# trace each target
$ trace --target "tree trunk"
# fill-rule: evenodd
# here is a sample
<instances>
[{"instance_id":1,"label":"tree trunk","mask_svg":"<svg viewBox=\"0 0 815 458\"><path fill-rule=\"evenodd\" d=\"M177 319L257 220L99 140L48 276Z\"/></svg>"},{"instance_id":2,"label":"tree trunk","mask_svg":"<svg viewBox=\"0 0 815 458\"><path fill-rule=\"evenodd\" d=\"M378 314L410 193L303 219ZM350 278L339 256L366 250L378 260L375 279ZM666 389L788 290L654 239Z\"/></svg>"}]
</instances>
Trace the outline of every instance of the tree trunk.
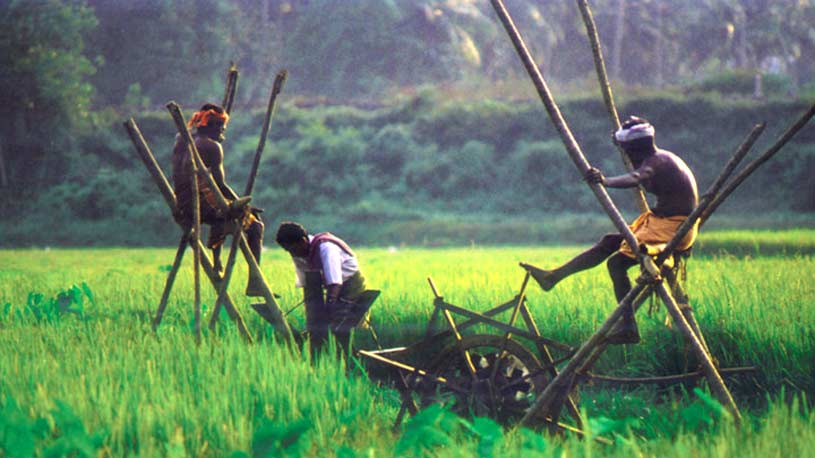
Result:
<instances>
[{"instance_id":1,"label":"tree trunk","mask_svg":"<svg viewBox=\"0 0 815 458\"><path fill-rule=\"evenodd\" d=\"M5 161L3 153L2 142L0 142L0 188L4 189L8 187L8 181L6 168Z\"/></svg>"},{"instance_id":2,"label":"tree trunk","mask_svg":"<svg viewBox=\"0 0 815 458\"><path fill-rule=\"evenodd\" d=\"M655 86L660 90L664 84L664 74L663 70L664 66L664 54L665 50L664 39L664 26L663 21L665 10L664 5L658 5L656 22L657 28L657 34L655 42Z\"/></svg>"},{"instance_id":3,"label":"tree trunk","mask_svg":"<svg viewBox=\"0 0 815 458\"><path fill-rule=\"evenodd\" d=\"M618 9L616 17L615 33L614 35L612 53L611 74L612 80L620 80L621 76L620 71L621 71L622 47L624 35L625 23L625 18L626 0L618 0Z\"/></svg>"}]
</instances>

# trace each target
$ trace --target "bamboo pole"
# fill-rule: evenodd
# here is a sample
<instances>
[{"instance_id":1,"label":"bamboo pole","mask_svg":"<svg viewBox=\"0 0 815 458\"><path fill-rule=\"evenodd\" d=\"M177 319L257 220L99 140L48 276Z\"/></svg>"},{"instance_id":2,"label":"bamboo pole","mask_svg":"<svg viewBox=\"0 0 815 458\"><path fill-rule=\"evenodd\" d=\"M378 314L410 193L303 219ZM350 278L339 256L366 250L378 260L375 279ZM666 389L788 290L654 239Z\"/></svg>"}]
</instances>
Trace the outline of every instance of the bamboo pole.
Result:
<instances>
[{"instance_id":1,"label":"bamboo pole","mask_svg":"<svg viewBox=\"0 0 815 458\"><path fill-rule=\"evenodd\" d=\"M253 339L238 308L236 307L231 298L227 295L224 301L224 307L228 315L235 323L242 337L249 343L253 343ZM214 268L213 262L208 257L204 249L203 243L199 240L198 242L201 253L201 265L211 284L215 291L219 289L220 277Z\"/></svg>"},{"instance_id":2,"label":"bamboo pole","mask_svg":"<svg viewBox=\"0 0 815 458\"><path fill-rule=\"evenodd\" d=\"M672 255L676 248L685 236L693 227L701 216L710 208L718 192L764 130L766 125L764 122L754 127L725 166L717 178L703 195L700 201L691 213L679 227L674 235L663 250L657 257L655 263L659 266L670 256Z\"/></svg>"},{"instance_id":3,"label":"bamboo pole","mask_svg":"<svg viewBox=\"0 0 815 458\"><path fill-rule=\"evenodd\" d=\"M137 125L131 117L124 125L137 151L148 169L148 171L165 200L172 214L175 216L178 212L175 195L169 183L154 157L148 146L141 135ZM252 339L237 309L232 301L227 296L226 307L228 312L235 321L241 334L251 343ZM217 290L220 279L215 271L209 258L202 252L201 262L205 272L208 276L214 288Z\"/></svg>"},{"instance_id":4,"label":"bamboo pole","mask_svg":"<svg viewBox=\"0 0 815 458\"><path fill-rule=\"evenodd\" d=\"M222 194L218 185L214 180L206 165L201 158L191 134L178 104L171 100L166 106L172 117L178 131L191 153L193 162L196 164L198 174L206 180L216 200L217 209L224 217L228 214L229 208L229 204Z\"/></svg>"},{"instance_id":5,"label":"bamboo pole","mask_svg":"<svg viewBox=\"0 0 815 458\"><path fill-rule=\"evenodd\" d=\"M559 134L566 149L582 177L590 170L590 166L560 112L546 82L528 50L514 23L504 5L502 0L490 0L526 69L544 105L551 120ZM588 183L604 210L608 215L619 232L625 239L638 259L639 257L639 248L636 238L609 196L604 186L598 183Z\"/></svg>"},{"instance_id":6,"label":"bamboo pole","mask_svg":"<svg viewBox=\"0 0 815 458\"><path fill-rule=\"evenodd\" d=\"M581 13L590 43L594 59L594 62L600 88L613 130L616 131L620 128L620 122L606 70L606 68L598 33L596 27L595 21L587 0L577 0L578 7ZM649 207L641 185L633 189L637 206L641 213L647 212ZM632 162L626 152L617 143L616 147L619 153L627 171L631 173L634 169Z\"/></svg>"},{"instance_id":7,"label":"bamboo pole","mask_svg":"<svg viewBox=\"0 0 815 458\"><path fill-rule=\"evenodd\" d=\"M170 208L175 210L177 206L177 200L174 192L152 153L134 119L130 118L123 124L140 158L145 165L154 181L157 185L165 201Z\"/></svg>"},{"instance_id":8,"label":"bamboo pole","mask_svg":"<svg viewBox=\"0 0 815 458\"><path fill-rule=\"evenodd\" d=\"M200 200L197 165L193 157L194 151L188 142L188 153L189 163L188 168L192 197L191 202L193 219L190 234L191 241L193 242L193 260L194 300L194 333L197 344L200 344L201 338L201 325L200 327L201 313L200 276L200 260L201 256L200 239L201 222L200 205Z\"/></svg>"},{"instance_id":9,"label":"bamboo pole","mask_svg":"<svg viewBox=\"0 0 815 458\"><path fill-rule=\"evenodd\" d=\"M275 111L277 98L283 87L287 78L287 70L283 69L276 76L267 106L267 110L255 154L248 180L245 189L244 195L252 195L254 185L262 154L271 125L271 121Z\"/></svg>"},{"instance_id":10,"label":"bamboo pole","mask_svg":"<svg viewBox=\"0 0 815 458\"><path fill-rule=\"evenodd\" d=\"M188 245L189 239L188 235L184 234L181 238L179 244L173 264L165 282L165 285L155 317L152 323L152 328L155 333L162 320L173 284L182 262L184 254Z\"/></svg>"},{"instance_id":11,"label":"bamboo pole","mask_svg":"<svg viewBox=\"0 0 815 458\"><path fill-rule=\"evenodd\" d=\"M661 282L655 286L657 292L675 323L683 335L702 364L702 370L705 374L711 389L720 402L730 411L736 424L741 424L741 415L730 392L726 386L711 358L689 324L684 317L674 299L664 283Z\"/></svg>"},{"instance_id":12,"label":"bamboo pole","mask_svg":"<svg viewBox=\"0 0 815 458\"><path fill-rule=\"evenodd\" d=\"M240 241L240 247L251 273L261 279L263 291L263 296L266 301L267 307L269 309L270 317L273 317L275 321L274 328L278 332L287 340L292 339L292 333L288 323L285 318L272 292L269 288L265 277L249 247L245 237L242 231L238 234Z\"/></svg>"},{"instance_id":13,"label":"bamboo pole","mask_svg":"<svg viewBox=\"0 0 815 458\"><path fill-rule=\"evenodd\" d=\"M731 193L755 171L760 166L771 158L805 126L815 114L815 104L813 104L774 144L759 157L746 166L713 200L708 208L702 215L700 225L704 225L711 215Z\"/></svg>"},{"instance_id":14,"label":"bamboo pole","mask_svg":"<svg viewBox=\"0 0 815 458\"><path fill-rule=\"evenodd\" d=\"M244 196L248 196L252 193L255 180L259 167L260 161L271 124L271 120L274 112L276 99L281 90L287 75L287 71L283 70L277 74L271 93L258 144L244 194ZM232 243L217 300L210 318L209 326L212 330L217 322L217 318L220 312L221 300L227 289L230 282L236 258L239 234L243 229L241 224L236 224L232 236ZM280 308L276 305L269 310L273 312L274 307Z\"/></svg>"},{"instance_id":15,"label":"bamboo pole","mask_svg":"<svg viewBox=\"0 0 815 458\"><path fill-rule=\"evenodd\" d=\"M230 62L230 66L227 73L227 81L223 100L221 105L229 115L231 113L236 92L239 74L237 67L234 62Z\"/></svg>"}]
</instances>

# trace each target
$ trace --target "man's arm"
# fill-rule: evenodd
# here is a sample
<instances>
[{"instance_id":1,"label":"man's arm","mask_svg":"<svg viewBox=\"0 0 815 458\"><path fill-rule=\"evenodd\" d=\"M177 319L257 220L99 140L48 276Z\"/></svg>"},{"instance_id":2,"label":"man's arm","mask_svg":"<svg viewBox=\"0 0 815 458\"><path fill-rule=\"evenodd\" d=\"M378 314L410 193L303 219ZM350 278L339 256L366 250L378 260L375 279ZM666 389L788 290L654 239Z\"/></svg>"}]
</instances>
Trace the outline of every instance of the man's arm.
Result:
<instances>
[{"instance_id":1,"label":"man's arm","mask_svg":"<svg viewBox=\"0 0 815 458\"><path fill-rule=\"evenodd\" d=\"M654 173L654 169L649 166L643 166L638 169L626 174L613 177L606 178L598 168L591 167L585 177L586 181L593 183L598 183L610 188L632 188L644 183L650 179Z\"/></svg>"},{"instance_id":2,"label":"man's arm","mask_svg":"<svg viewBox=\"0 0 815 458\"><path fill-rule=\"evenodd\" d=\"M341 248L332 243L322 243L320 246L320 253L323 269L323 274L325 279L326 295L326 303L330 304L334 303L338 300L342 286L342 265Z\"/></svg>"},{"instance_id":3,"label":"man's arm","mask_svg":"<svg viewBox=\"0 0 815 458\"><path fill-rule=\"evenodd\" d=\"M221 145L215 141L207 140L204 147L199 149L202 155L202 159L209 168L214 180L218 186L225 198L233 200L237 199L238 195L227 185L225 178L225 173L223 165L223 159L224 153Z\"/></svg>"}]
</instances>

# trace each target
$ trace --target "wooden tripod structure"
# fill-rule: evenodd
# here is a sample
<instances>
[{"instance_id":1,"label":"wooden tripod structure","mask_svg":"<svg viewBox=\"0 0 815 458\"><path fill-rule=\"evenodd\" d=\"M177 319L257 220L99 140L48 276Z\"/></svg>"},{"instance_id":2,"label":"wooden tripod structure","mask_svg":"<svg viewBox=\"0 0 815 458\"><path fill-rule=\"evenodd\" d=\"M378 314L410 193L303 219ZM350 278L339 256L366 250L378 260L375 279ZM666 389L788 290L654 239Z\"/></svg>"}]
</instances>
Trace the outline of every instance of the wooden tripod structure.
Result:
<instances>
[{"instance_id":1,"label":"wooden tripod structure","mask_svg":"<svg viewBox=\"0 0 815 458\"><path fill-rule=\"evenodd\" d=\"M665 283L664 262L672 257L678 244L700 218L707 219L724 199L759 166L771 157L815 115L814 105L768 150L749 165L721 191L722 186L763 130L763 125L756 126L717 179L662 252L655 257L639 252L636 239L603 186L599 184L589 183L591 188L604 210L640 260L642 273L636 284L601 326L577 351L569 361L539 395L522 419L520 424L531 424L535 418L547 418L555 422L575 385L590 369L606 348L606 338L612 331L627 307L637 308L652 293L656 293L665 306L676 327L681 333L700 362L701 369L714 395L729 411L736 423L740 423L741 415L711 356L689 305L678 303ZM565 121L537 65L532 58L502 0L491 0L492 5L510 38L572 160L582 176L589 170L590 166ZM596 32L586 0L577 0L589 33L599 78L608 110L615 126L619 123L611 96L610 86L606 77Z\"/></svg>"},{"instance_id":2,"label":"wooden tripod structure","mask_svg":"<svg viewBox=\"0 0 815 458\"><path fill-rule=\"evenodd\" d=\"M252 275L261 280L264 303L252 306L274 326L275 330L287 340L291 338L292 334L273 293L265 279L257 261L251 251L242 229L243 213L240 208L235 208L236 204L243 205L248 204L248 199L230 204L223 195L200 156L179 106L174 102L169 102L167 106L178 131L186 145L190 156L193 200L193 223L188 227L180 223L177 217L179 210L175 194L166 177L133 118L128 119L124 126L138 154L157 186L182 232L173 264L165 282L165 286L153 323L154 331L160 324L176 277L181 265L186 248L190 246L194 252L195 324L196 339L200 342L200 326L201 322L199 268L203 268L218 296L208 325L214 329L221 306L225 308L229 317L233 320L242 336L251 343L252 339L241 314L227 292L238 248L242 252ZM226 219L237 211L241 215L231 219L235 227L232 244L226 268L222 277L211 259L207 256L200 238L200 225L198 181L195 177L203 178L215 196L218 214ZM268 134L277 96L282 89L287 73L283 70L277 74L270 97L265 120L244 196L248 196L253 188L266 138ZM233 63L229 69L223 105L227 112L231 111L238 80L238 72Z\"/></svg>"}]
</instances>

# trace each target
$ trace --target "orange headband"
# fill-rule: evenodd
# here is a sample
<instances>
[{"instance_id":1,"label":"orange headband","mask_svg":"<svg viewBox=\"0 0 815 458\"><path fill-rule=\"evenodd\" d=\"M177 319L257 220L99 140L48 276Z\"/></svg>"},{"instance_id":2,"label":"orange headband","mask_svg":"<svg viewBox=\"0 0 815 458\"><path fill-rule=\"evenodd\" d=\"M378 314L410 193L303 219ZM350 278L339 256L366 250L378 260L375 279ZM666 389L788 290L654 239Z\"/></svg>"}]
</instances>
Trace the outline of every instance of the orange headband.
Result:
<instances>
[{"instance_id":1,"label":"orange headband","mask_svg":"<svg viewBox=\"0 0 815 458\"><path fill-rule=\"evenodd\" d=\"M190 128L198 128L210 125L210 122L222 122L225 128L229 120L229 115L226 113L220 113L212 109L204 111L199 111L195 113L188 123Z\"/></svg>"}]
</instances>

